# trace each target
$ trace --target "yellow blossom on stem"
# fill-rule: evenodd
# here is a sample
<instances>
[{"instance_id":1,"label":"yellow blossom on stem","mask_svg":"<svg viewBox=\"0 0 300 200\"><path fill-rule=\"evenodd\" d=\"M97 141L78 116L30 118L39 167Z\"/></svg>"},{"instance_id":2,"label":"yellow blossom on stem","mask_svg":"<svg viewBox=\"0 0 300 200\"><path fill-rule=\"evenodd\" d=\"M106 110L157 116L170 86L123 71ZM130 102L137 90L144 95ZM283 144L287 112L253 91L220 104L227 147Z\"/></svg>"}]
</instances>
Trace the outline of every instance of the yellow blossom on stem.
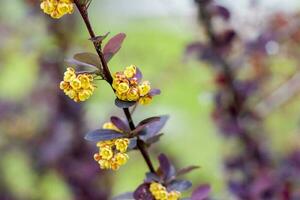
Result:
<instances>
[{"instance_id":1,"label":"yellow blossom on stem","mask_svg":"<svg viewBox=\"0 0 300 200\"><path fill-rule=\"evenodd\" d=\"M65 15L66 14L72 14L74 10L73 0L42 0L40 7L43 11L45 13L49 15L53 18L58 19Z\"/></svg>"},{"instance_id":2,"label":"yellow blossom on stem","mask_svg":"<svg viewBox=\"0 0 300 200\"><path fill-rule=\"evenodd\" d=\"M137 66L131 65L127 67L126 67L124 71L124 76L125 74L126 78L132 78L136 73L136 67Z\"/></svg>"},{"instance_id":3,"label":"yellow blossom on stem","mask_svg":"<svg viewBox=\"0 0 300 200\"><path fill-rule=\"evenodd\" d=\"M138 88L139 90L139 92L140 96L144 96L148 94L149 93L151 89L150 83L149 81L145 81L141 83Z\"/></svg>"},{"instance_id":4,"label":"yellow blossom on stem","mask_svg":"<svg viewBox=\"0 0 300 200\"><path fill-rule=\"evenodd\" d=\"M138 73L138 70L136 66L133 65L126 67L124 71L120 71L113 74L113 79L112 86L118 99L125 101L134 101L139 103L143 105L145 105L149 104L152 100L153 95L154 95L158 94L151 93L151 86L149 81L144 81L140 83L141 79L141 73Z\"/></svg>"},{"instance_id":5,"label":"yellow blossom on stem","mask_svg":"<svg viewBox=\"0 0 300 200\"><path fill-rule=\"evenodd\" d=\"M120 139L117 139L115 142L116 149L123 153L126 152L127 148L128 148L129 140L130 139L124 138Z\"/></svg>"},{"instance_id":6,"label":"yellow blossom on stem","mask_svg":"<svg viewBox=\"0 0 300 200\"><path fill-rule=\"evenodd\" d=\"M150 185L149 189L152 195L155 199L156 200L179 200L181 193L177 191L173 191L169 192L167 190L164 186L159 183L155 182L152 182Z\"/></svg>"},{"instance_id":7,"label":"yellow blossom on stem","mask_svg":"<svg viewBox=\"0 0 300 200\"><path fill-rule=\"evenodd\" d=\"M112 149L106 146L107 147L100 148L99 155L100 155L102 159L108 160L112 158L113 157L113 153Z\"/></svg>"},{"instance_id":8,"label":"yellow blossom on stem","mask_svg":"<svg viewBox=\"0 0 300 200\"><path fill-rule=\"evenodd\" d=\"M129 157L126 153L128 146L130 142L128 138L119 138L121 139L117 139L102 141L97 142L97 146L99 149L99 153L94 154L94 160L97 161L101 169L105 169L118 170L122 165L126 164L126 163L129 158ZM115 126L112 122L107 122L103 124L102 128L105 129L114 130L119 132L122 133L122 131Z\"/></svg>"},{"instance_id":9,"label":"yellow blossom on stem","mask_svg":"<svg viewBox=\"0 0 300 200\"><path fill-rule=\"evenodd\" d=\"M84 101L88 99L92 95L95 88L96 87L92 84L93 80L93 76L89 74L81 74L77 76L75 71L74 69L69 67L64 74L64 79L60 84L60 89L64 91L64 93L76 102L80 101Z\"/></svg>"}]
</instances>

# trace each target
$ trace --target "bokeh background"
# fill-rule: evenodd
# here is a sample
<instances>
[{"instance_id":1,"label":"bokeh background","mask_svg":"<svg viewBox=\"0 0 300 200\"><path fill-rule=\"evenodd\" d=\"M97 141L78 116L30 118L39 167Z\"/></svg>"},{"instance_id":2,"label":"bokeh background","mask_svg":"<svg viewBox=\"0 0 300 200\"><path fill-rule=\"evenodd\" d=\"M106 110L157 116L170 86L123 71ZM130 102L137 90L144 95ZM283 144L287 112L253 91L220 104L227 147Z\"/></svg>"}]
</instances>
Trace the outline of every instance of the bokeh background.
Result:
<instances>
[{"instance_id":1,"label":"bokeh background","mask_svg":"<svg viewBox=\"0 0 300 200\"><path fill-rule=\"evenodd\" d=\"M65 200L72 199L105 199L120 193L134 190L143 180L146 166L140 155L135 152L130 153L130 161L117 172L104 172L99 170L92 157L97 147L83 140L86 131L100 127L112 114L124 116L113 104L114 96L105 82L97 82L98 88L90 100L84 103L76 104L64 96L58 88L65 66L63 60L71 57L75 53L86 51L94 52L83 23L76 12L73 16L66 16L60 21L51 19L40 11L38 1L12 0L1 4L0 21L0 195L0 200L21 199ZM108 32L112 35L121 32L127 33L127 37L121 50L109 63L111 71L117 71L130 64L135 64L141 68L145 77L162 90L162 94L156 98L150 106L139 106L133 116L136 121L154 115L170 114L170 119L164 130L165 135L160 142L150 149L153 160L161 151L169 155L178 167L194 164L202 168L187 176L195 185L202 183L211 183L212 193L216 199L230 199L225 184L222 163L224 154L232 144L220 136L211 116L214 105L213 96L215 91L214 72L207 63L194 60L187 60L184 55L186 47L190 42L206 38L197 19L197 8L192 0L94 0L89 11L92 24L99 35ZM300 3L296 0L283 1L275 0L241 0L237 1L219 0L219 4L227 6L232 13L231 24L244 40L251 40L261 33L276 16L285 16L288 21L293 19L299 24ZM300 111L298 89L286 101L269 111L264 120L264 128L269 147L278 155L282 155L299 145L299 115ZM262 86L261 97L266 97L291 79L293 75L299 73L299 46L288 39L283 49L278 43L270 49L268 57L268 69L271 74Z\"/></svg>"}]
</instances>

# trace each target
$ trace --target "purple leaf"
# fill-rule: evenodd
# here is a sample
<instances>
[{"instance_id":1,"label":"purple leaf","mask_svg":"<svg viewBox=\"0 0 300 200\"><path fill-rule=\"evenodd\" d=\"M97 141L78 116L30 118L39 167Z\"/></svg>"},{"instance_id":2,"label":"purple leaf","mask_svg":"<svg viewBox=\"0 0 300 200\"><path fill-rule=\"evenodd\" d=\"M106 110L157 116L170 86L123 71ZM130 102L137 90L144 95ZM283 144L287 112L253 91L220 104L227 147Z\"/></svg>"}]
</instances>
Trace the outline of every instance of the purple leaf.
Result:
<instances>
[{"instance_id":1,"label":"purple leaf","mask_svg":"<svg viewBox=\"0 0 300 200\"><path fill-rule=\"evenodd\" d=\"M138 83L142 80L143 76L142 73L139 68L136 68L136 73L135 77L137 78L138 82Z\"/></svg>"},{"instance_id":2,"label":"purple leaf","mask_svg":"<svg viewBox=\"0 0 300 200\"><path fill-rule=\"evenodd\" d=\"M169 118L169 116L167 115L163 115L162 117L161 115L159 120L152 123L147 126L144 131L145 131L145 135L144 135L140 138L143 139L145 141L150 138L153 137L159 133L166 123Z\"/></svg>"},{"instance_id":3,"label":"purple leaf","mask_svg":"<svg viewBox=\"0 0 300 200\"><path fill-rule=\"evenodd\" d=\"M150 191L149 192L149 187L150 187L149 183L144 183L138 187L135 191L133 195L135 200L155 200Z\"/></svg>"},{"instance_id":4,"label":"purple leaf","mask_svg":"<svg viewBox=\"0 0 300 200\"><path fill-rule=\"evenodd\" d=\"M78 53L73 56L74 59L83 63L85 63L96 67L100 69L101 67L101 62L99 56L93 53L85 52L81 53Z\"/></svg>"},{"instance_id":5,"label":"purple leaf","mask_svg":"<svg viewBox=\"0 0 300 200\"><path fill-rule=\"evenodd\" d=\"M133 200L133 192L129 192L122 194L112 198L112 200Z\"/></svg>"},{"instance_id":6,"label":"purple leaf","mask_svg":"<svg viewBox=\"0 0 300 200\"><path fill-rule=\"evenodd\" d=\"M104 141L113 139L117 138L121 138L125 136L125 135L113 130L103 129L98 129L87 133L85 137L86 140L91 141L97 142L100 141Z\"/></svg>"},{"instance_id":7,"label":"purple leaf","mask_svg":"<svg viewBox=\"0 0 300 200\"><path fill-rule=\"evenodd\" d=\"M183 168L178 171L176 176L181 176L186 174L192 171L201 168L198 166L189 166L184 168Z\"/></svg>"},{"instance_id":8,"label":"purple leaf","mask_svg":"<svg viewBox=\"0 0 300 200\"><path fill-rule=\"evenodd\" d=\"M124 40L126 36L127 35L123 33L119 33L110 39L104 47L103 51L104 57L107 63L118 51L119 51Z\"/></svg>"},{"instance_id":9,"label":"purple leaf","mask_svg":"<svg viewBox=\"0 0 300 200\"><path fill-rule=\"evenodd\" d=\"M175 177L176 172L174 167L169 160L166 155L162 154L160 154L158 158L160 165L160 169L162 173L162 176L165 181L169 181L168 180Z\"/></svg>"},{"instance_id":10,"label":"purple leaf","mask_svg":"<svg viewBox=\"0 0 300 200\"><path fill-rule=\"evenodd\" d=\"M164 135L163 134L159 134L152 137L148 138L147 139L145 142L147 145L150 145L159 141L160 137Z\"/></svg>"},{"instance_id":11,"label":"purple leaf","mask_svg":"<svg viewBox=\"0 0 300 200\"><path fill-rule=\"evenodd\" d=\"M147 118L143 120L140 122L139 121L138 127L140 125L149 124L160 120L161 117L160 116L157 116L153 117Z\"/></svg>"},{"instance_id":12,"label":"purple leaf","mask_svg":"<svg viewBox=\"0 0 300 200\"><path fill-rule=\"evenodd\" d=\"M131 140L130 138L130 142L128 146L128 149L134 149L136 147L137 143L137 139L136 138L132 138Z\"/></svg>"},{"instance_id":13,"label":"purple leaf","mask_svg":"<svg viewBox=\"0 0 300 200\"><path fill-rule=\"evenodd\" d=\"M136 102L134 101L124 101L117 98L115 100L115 105L120 108L128 108L136 104Z\"/></svg>"},{"instance_id":14,"label":"purple leaf","mask_svg":"<svg viewBox=\"0 0 300 200\"><path fill-rule=\"evenodd\" d=\"M168 186L168 190L171 191L175 190L181 192L182 192L188 189L192 186L192 183L190 181L184 180L175 180L171 182Z\"/></svg>"},{"instance_id":15,"label":"purple leaf","mask_svg":"<svg viewBox=\"0 0 300 200\"><path fill-rule=\"evenodd\" d=\"M146 178L145 182L150 182L148 183L155 181L156 182L160 182L160 177L154 173L150 172L146 173Z\"/></svg>"},{"instance_id":16,"label":"purple leaf","mask_svg":"<svg viewBox=\"0 0 300 200\"><path fill-rule=\"evenodd\" d=\"M150 96L155 96L161 94L161 93L160 89L153 88L155 89L151 89L149 93Z\"/></svg>"},{"instance_id":17,"label":"purple leaf","mask_svg":"<svg viewBox=\"0 0 300 200\"><path fill-rule=\"evenodd\" d=\"M136 135L136 134L141 135L145 135L147 133L146 128L152 124L153 123L159 121L161 117L157 116L159 117L152 117L145 119L140 122L139 123L136 128L136 129L131 132L132 133Z\"/></svg>"},{"instance_id":18,"label":"purple leaf","mask_svg":"<svg viewBox=\"0 0 300 200\"><path fill-rule=\"evenodd\" d=\"M205 184L206 185L202 185L195 189L192 194L191 199L192 200L206 200L204 199L208 198L209 194L211 189L209 185Z\"/></svg>"},{"instance_id":19,"label":"purple leaf","mask_svg":"<svg viewBox=\"0 0 300 200\"><path fill-rule=\"evenodd\" d=\"M119 129L127 133L128 132L130 132L130 130L128 126L124 121L119 118L115 116L112 116L111 119L110 119L113 124Z\"/></svg>"}]
</instances>

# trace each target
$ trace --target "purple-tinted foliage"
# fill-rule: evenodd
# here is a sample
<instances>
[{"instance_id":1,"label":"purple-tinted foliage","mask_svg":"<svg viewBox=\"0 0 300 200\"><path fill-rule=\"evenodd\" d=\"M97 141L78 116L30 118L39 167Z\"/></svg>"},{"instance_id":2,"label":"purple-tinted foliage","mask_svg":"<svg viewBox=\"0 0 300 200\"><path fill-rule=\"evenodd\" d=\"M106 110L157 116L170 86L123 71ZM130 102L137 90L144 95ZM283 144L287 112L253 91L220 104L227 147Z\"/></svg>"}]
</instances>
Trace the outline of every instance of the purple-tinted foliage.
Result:
<instances>
[{"instance_id":1,"label":"purple-tinted foliage","mask_svg":"<svg viewBox=\"0 0 300 200\"><path fill-rule=\"evenodd\" d=\"M202 185L198 187L193 191L191 198L191 200L204 200L208 198L209 196L210 191L211 189L209 185Z\"/></svg>"},{"instance_id":2,"label":"purple-tinted foliage","mask_svg":"<svg viewBox=\"0 0 300 200\"><path fill-rule=\"evenodd\" d=\"M112 57L119 51L126 36L127 35L123 33L119 33L110 39L104 47L103 50L104 57L107 63L108 62L109 62Z\"/></svg>"},{"instance_id":3,"label":"purple-tinted foliage","mask_svg":"<svg viewBox=\"0 0 300 200\"><path fill-rule=\"evenodd\" d=\"M134 101L124 101L117 98L115 100L115 105L120 108L128 108L135 105L137 103Z\"/></svg>"},{"instance_id":4,"label":"purple-tinted foliage","mask_svg":"<svg viewBox=\"0 0 300 200\"><path fill-rule=\"evenodd\" d=\"M159 120L152 123L145 127L147 128L144 129L145 133L145 134L142 135L144 136L141 136L141 139L145 141L151 138L152 138L157 135L161 133L160 132L165 125L167 121L169 118L169 116L165 115L161 116L160 116Z\"/></svg>"},{"instance_id":5,"label":"purple-tinted foliage","mask_svg":"<svg viewBox=\"0 0 300 200\"><path fill-rule=\"evenodd\" d=\"M137 66L136 71L135 77L137 78L138 83L140 83L143 77L143 75L140 69L139 69Z\"/></svg>"},{"instance_id":6,"label":"purple-tinted foliage","mask_svg":"<svg viewBox=\"0 0 300 200\"><path fill-rule=\"evenodd\" d=\"M104 129L97 129L92 131L91 131L86 134L85 139L89 141L96 142L110 140L118 138L121 138L127 136L123 134L114 130Z\"/></svg>"},{"instance_id":7,"label":"purple-tinted foliage","mask_svg":"<svg viewBox=\"0 0 300 200\"><path fill-rule=\"evenodd\" d=\"M167 181L171 178L175 176L176 174L175 168L169 160L166 155L162 154L160 154L158 158L160 166L159 168L161 173L162 173L162 178L166 181Z\"/></svg>"},{"instance_id":8,"label":"purple-tinted foliage","mask_svg":"<svg viewBox=\"0 0 300 200\"><path fill-rule=\"evenodd\" d=\"M167 191L173 191L173 190L181 192L188 190L192 185L193 184L189 181L185 180L173 180L175 181L171 181L168 185L167 189L169 190Z\"/></svg>"},{"instance_id":9,"label":"purple-tinted foliage","mask_svg":"<svg viewBox=\"0 0 300 200\"><path fill-rule=\"evenodd\" d=\"M116 127L124 132L128 133L129 131L130 133L130 129L129 127L123 120L118 117L114 116L112 116L110 120L111 120L111 121Z\"/></svg>"},{"instance_id":10,"label":"purple-tinted foliage","mask_svg":"<svg viewBox=\"0 0 300 200\"><path fill-rule=\"evenodd\" d=\"M159 89L154 88L150 90L149 95L151 96L155 96L161 94L161 90Z\"/></svg>"}]
</instances>

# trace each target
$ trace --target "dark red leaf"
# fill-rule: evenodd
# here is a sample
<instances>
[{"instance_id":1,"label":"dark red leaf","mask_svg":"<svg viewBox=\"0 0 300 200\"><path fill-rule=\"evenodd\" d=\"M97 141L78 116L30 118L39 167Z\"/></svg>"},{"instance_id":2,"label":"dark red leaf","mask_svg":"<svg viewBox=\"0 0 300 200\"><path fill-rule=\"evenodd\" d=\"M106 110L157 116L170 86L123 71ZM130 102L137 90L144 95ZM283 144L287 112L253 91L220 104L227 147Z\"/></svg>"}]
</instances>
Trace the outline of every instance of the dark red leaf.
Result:
<instances>
[{"instance_id":1,"label":"dark red leaf","mask_svg":"<svg viewBox=\"0 0 300 200\"><path fill-rule=\"evenodd\" d=\"M126 36L126 34L122 33L120 33L111 38L108 42L104 47L103 51L104 57L107 63L118 51L119 51L124 40Z\"/></svg>"}]
</instances>

